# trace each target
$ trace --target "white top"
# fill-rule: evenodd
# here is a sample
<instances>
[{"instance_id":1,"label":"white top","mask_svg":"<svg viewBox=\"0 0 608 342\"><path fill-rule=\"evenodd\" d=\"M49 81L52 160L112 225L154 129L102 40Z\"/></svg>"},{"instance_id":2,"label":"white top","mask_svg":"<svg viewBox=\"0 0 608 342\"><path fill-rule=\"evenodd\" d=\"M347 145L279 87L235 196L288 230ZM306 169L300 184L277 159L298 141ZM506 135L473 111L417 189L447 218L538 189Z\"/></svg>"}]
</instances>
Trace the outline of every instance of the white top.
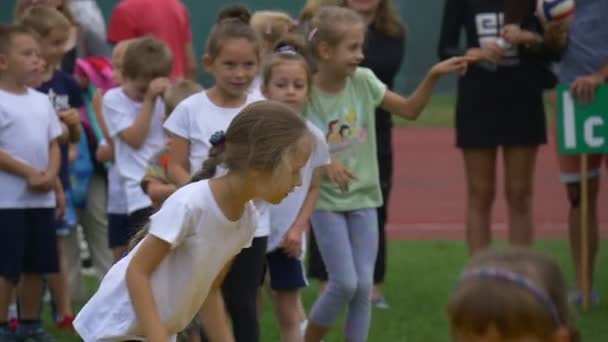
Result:
<instances>
[{"instance_id":1,"label":"white top","mask_svg":"<svg viewBox=\"0 0 608 342\"><path fill-rule=\"evenodd\" d=\"M110 134L114 142L115 164L120 175L124 189L128 213L151 206L152 202L139 185L145 174L149 161L156 152L165 146L166 138L162 126L164 115L164 105L161 99L157 99L151 121L149 132L142 146L138 149L133 148L120 138L119 134L134 123L143 106L143 102L136 102L127 97L122 88L118 87L107 91L103 99L103 113Z\"/></svg>"},{"instance_id":2,"label":"white top","mask_svg":"<svg viewBox=\"0 0 608 342\"><path fill-rule=\"evenodd\" d=\"M247 204L241 218L237 221L229 221L219 207L209 186L209 182L205 180L184 186L167 199L160 210L152 216L149 234L153 235L171 244L171 250L151 276L151 286L160 317L170 335L180 332L188 325L201 307L209 292L211 285L222 269L242 248L250 246L255 228L255 208L251 203ZM141 244L112 267L104 278L97 292L82 309L74 321L74 328L85 341L104 341L143 340L143 332L133 308L126 282L126 274L129 263Z\"/></svg>"},{"instance_id":3,"label":"white top","mask_svg":"<svg viewBox=\"0 0 608 342\"><path fill-rule=\"evenodd\" d=\"M278 248L284 236L294 223L304 203L310 187L315 169L330 164L330 158L329 147L322 131L318 129L315 125L307 121L307 125L309 129L313 134L314 140L314 146L310 158L302 169L302 185L298 187L285 198L282 202L277 205L269 205L270 219L270 232L267 249L269 252Z\"/></svg>"},{"instance_id":4,"label":"white top","mask_svg":"<svg viewBox=\"0 0 608 342\"><path fill-rule=\"evenodd\" d=\"M252 96L255 96L261 99L264 99L265 97L262 92L263 79L262 75L257 75L254 79L250 87L249 91Z\"/></svg>"},{"instance_id":5,"label":"white top","mask_svg":"<svg viewBox=\"0 0 608 342\"><path fill-rule=\"evenodd\" d=\"M191 176L199 170L203 163L208 157L209 150L211 149L210 139L213 134L218 131L226 131L230 123L239 112L248 105L263 99L255 95L249 95L244 105L237 108L228 108L220 107L212 102L205 91L193 95L182 101L174 110L164 124L164 128L169 132L182 138L189 140L190 144L189 159ZM259 201L256 205L260 212L260 223L255 235L257 237L269 235L269 219L266 215L266 211ZM218 170L216 176L222 175L222 170Z\"/></svg>"},{"instance_id":6,"label":"white top","mask_svg":"<svg viewBox=\"0 0 608 342\"><path fill-rule=\"evenodd\" d=\"M0 150L42 172L48 170L49 158L49 146L51 142L61 135L62 129L57 115L47 95L28 88L26 94L16 94L0 90ZM54 191L43 193L30 191L25 178L0 170L0 208L54 208L56 204Z\"/></svg>"},{"instance_id":7,"label":"white top","mask_svg":"<svg viewBox=\"0 0 608 342\"><path fill-rule=\"evenodd\" d=\"M112 214L127 214L128 212L125 192L122 184L122 180L119 173L115 163L112 163L108 171L108 185L107 183L108 190L107 213ZM100 141L100 146L107 146L107 143L105 139Z\"/></svg>"}]
</instances>

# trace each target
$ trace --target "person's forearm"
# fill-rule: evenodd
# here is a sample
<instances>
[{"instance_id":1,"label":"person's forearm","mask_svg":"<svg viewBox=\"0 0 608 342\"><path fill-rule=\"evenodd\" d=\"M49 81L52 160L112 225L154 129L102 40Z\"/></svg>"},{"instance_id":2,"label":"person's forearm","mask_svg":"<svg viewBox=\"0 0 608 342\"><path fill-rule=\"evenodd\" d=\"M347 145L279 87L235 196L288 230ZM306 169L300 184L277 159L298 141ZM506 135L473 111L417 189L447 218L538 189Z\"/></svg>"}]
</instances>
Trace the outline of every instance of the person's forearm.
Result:
<instances>
[{"instance_id":1,"label":"person's forearm","mask_svg":"<svg viewBox=\"0 0 608 342\"><path fill-rule=\"evenodd\" d=\"M178 164L174 164L170 162L168 168L168 175L172 182L178 186L182 186L189 183L191 179L190 173L182 166Z\"/></svg>"},{"instance_id":2,"label":"person's forearm","mask_svg":"<svg viewBox=\"0 0 608 342\"><path fill-rule=\"evenodd\" d=\"M0 170L10 173L14 175L22 177L26 179L35 173L40 171L35 169L29 165L13 157L5 151L0 150Z\"/></svg>"},{"instance_id":3,"label":"person's forearm","mask_svg":"<svg viewBox=\"0 0 608 342\"><path fill-rule=\"evenodd\" d=\"M141 325L147 339L147 341L168 341L168 333L164 327L158 312L153 295L149 277L130 266L128 268L126 278L128 290L138 321Z\"/></svg>"},{"instance_id":4,"label":"person's forearm","mask_svg":"<svg viewBox=\"0 0 608 342\"><path fill-rule=\"evenodd\" d=\"M49 163L46 172L51 178L57 177L59 173L61 161L61 154L58 142L57 141L53 141L50 146L49 151Z\"/></svg>"},{"instance_id":5,"label":"person's forearm","mask_svg":"<svg viewBox=\"0 0 608 342\"><path fill-rule=\"evenodd\" d=\"M418 118L428 103L433 93L438 80L439 76L429 72L411 96L407 98L396 108L395 108L388 111L405 119L414 120Z\"/></svg>"},{"instance_id":6,"label":"person's forearm","mask_svg":"<svg viewBox=\"0 0 608 342\"><path fill-rule=\"evenodd\" d=\"M198 316L206 334L210 341L229 342L234 341L234 338L230 322L225 307L220 288L213 288L209 293Z\"/></svg>"},{"instance_id":7,"label":"person's forearm","mask_svg":"<svg viewBox=\"0 0 608 342\"><path fill-rule=\"evenodd\" d=\"M120 137L129 145L133 148L138 149L143 145L148 135L154 110L155 103L155 99L151 99L147 96L143 103L143 107L132 125L120 133Z\"/></svg>"},{"instance_id":8,"label":"person's forearm","mask_svg":"<svg viewBox=\"0 0 608 342\"><path fill-rule=\"evenodd\" d=\"M310 226L309 222L316 205L317 200L319 196L320 188L318 184L312 184L310 187L301 209L300 210L296 218L294 226L301 227L302 233L306 232Z\"/></svg>"}]
</instances>

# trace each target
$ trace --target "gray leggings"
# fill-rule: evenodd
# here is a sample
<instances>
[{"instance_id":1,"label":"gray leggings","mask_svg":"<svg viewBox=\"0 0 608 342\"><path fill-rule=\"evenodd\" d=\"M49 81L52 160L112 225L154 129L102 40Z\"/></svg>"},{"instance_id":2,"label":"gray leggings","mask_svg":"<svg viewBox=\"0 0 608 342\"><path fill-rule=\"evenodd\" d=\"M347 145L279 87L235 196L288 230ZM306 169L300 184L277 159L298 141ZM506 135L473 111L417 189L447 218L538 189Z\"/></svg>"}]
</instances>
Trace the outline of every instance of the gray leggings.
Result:
<instances>
[{"instance_id":1,"label":"gray leggings","mask_svg":"<svg viewBox=\"0 0 608 342\"><path fill-rule=\"evenodd\" d=\"M312 224L320 252L328 272L328 286L315 303L310 314L310 320L316 324L325 327L330 327L336 320L347 305L348 309L345 324L345 336L349 341L358 342L367 340L371 318L371 303L370 298L373 285L374 268L378 245L377 213L376 208L370 208L344 212L335 212L316 209L312 216Z\"/></svg>"}]
</instances>

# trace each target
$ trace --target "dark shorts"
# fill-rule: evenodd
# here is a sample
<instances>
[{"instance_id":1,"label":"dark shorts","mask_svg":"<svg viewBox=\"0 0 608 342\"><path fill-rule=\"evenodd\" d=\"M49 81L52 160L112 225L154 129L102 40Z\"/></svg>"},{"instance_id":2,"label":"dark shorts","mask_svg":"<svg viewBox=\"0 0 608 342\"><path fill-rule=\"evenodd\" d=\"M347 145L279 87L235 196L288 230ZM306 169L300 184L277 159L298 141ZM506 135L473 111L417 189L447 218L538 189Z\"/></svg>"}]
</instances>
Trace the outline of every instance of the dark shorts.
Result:
<instances>
[{"instance_id":1,"label":"dark shorts","mask_svg":"<svg viewBox=\"0 0 608 342\"><path fill-rule=\"evenodd\" d=\"M140 209L128 214L127 224L127 228L134 234L144 227L148 222L150 217L156 210L152 207L145 207L147 208Z\"/></svg>"},{"instance_id":2,"label":"dark shorts","mask_svg":"<svg viewBox=\"0 0 608 342\"><path fill-rule=\"evenodd\" d=\"M283 250L279 248L267 254L267 263L271 281L271 288L278 291L285 290L295 290L306 287L308 286L303 263L300 259L294 258L286 254Z\"/></svg>"},{"instance_id":3,"label":"dark shorts","mask_svg":"<svg viewBox=\"0 0 608 342\"><path fill-rule=\"evenodd\" d=\"M55 208L29 208L27 209L0 209L0 217L2 237L0 241L0 276L8 278L17 278L22 274L36 274L57 273L59 269L56 232L55 225Z\"/></svg>"},{"instance_id":4,"label":"dark shorts","mask_svg":"<svg viewBox=\"0 0 608 342\"><path fill-rule=\"evenodd\" d=\"M112 214L108 213L108 234L109 248L114 248L128 246L128 244L133 235L133 234L128 228L128 214Z\"/></svg>"}]
</instances>

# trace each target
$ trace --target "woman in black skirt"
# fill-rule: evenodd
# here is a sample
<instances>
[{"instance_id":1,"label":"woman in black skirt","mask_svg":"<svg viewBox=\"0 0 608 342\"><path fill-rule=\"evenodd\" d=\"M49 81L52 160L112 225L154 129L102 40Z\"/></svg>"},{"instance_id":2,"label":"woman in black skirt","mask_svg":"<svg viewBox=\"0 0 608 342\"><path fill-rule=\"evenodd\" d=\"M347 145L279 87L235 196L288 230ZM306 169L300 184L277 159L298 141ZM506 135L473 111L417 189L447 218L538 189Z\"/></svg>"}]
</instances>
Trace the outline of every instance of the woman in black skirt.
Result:
<instances>
[{"instance_id":1,"label":"woman in black skirt","mask_svg":"<svg viewBox=\"0 0 608 342\"><path fill-rule=\"evenodd\" d=\"M546 125L542 90L554 86L555 78L548 68L548 61L559 56L559 50L549 47L543 38L542 26L534 14L536 0L446 0L439 46L439 57L444 59L457 55L465 55L480 61L470 67L467 74L459 78L456 111L456 126L457 146L461 149L465 167L467 192L466 233L470 254L474 253L489 246L491 242L491 210L494 202L496 183L496 161L499 147L502 147L504 166L506 200L508 207L509 229L509 243L517 245L531 245L533 238L532 198L533 177L538 147L546 142ZM462 28L466 34L466 49L459 48L459 39Z\"/></svg>"}]
</instances>

